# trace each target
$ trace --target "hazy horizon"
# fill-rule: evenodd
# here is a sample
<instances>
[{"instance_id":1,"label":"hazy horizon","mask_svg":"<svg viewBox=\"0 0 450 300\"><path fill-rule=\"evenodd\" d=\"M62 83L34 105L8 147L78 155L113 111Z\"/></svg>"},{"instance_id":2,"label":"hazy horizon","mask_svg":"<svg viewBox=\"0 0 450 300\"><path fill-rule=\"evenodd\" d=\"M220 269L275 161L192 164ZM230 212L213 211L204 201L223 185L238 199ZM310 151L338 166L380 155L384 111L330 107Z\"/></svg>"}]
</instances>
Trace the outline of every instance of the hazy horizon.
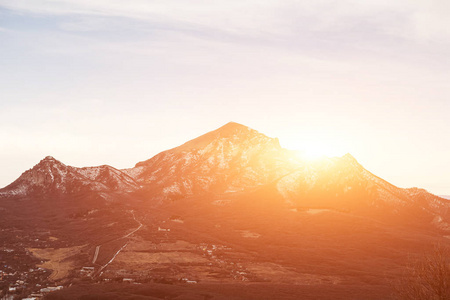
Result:
<instances>
[{"instance_id":1,"label":"hazy horizon","mask_svg":"<svg viewBox=\"0 0 450 300\"><path fill-rule=\"evenodd\" d=\"M66 164L78 167L107 164L117 168L126 168L232 121L243 124L271 137L277 137L283 147L336 156L350 153L369 171L400 187L420 187L438 195L450 195L450 157L447 150L450 146L449 96L450 42L449 3L442 1L364 1L323 1L311 3L295 1L221 1L212 3L172 1L159 2L133 1L127 4L107 1L0 1L1 72L0 127L2 166L0 173L0 187L6 186L46 156L51 155Z\"/></svg>"}]
</instances>

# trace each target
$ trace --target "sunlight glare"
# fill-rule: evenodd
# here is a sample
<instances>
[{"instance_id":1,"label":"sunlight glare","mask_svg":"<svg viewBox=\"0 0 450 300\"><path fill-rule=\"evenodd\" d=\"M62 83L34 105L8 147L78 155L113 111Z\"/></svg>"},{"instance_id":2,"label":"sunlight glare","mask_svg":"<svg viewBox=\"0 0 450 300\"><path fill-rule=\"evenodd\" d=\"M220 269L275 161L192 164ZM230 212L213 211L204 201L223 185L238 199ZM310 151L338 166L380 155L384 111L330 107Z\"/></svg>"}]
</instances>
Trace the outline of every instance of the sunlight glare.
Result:
<instances>
[{"instance_id":1,"label":"sunlight glare","mask_svg":"<svg viewBox=\"0 0 450 300\"><path fill-rule=\"evenodd\" d=\"M296 150L297 154L302 160L315 161L321 159L325 157L330 157L341 156L348 152L342 146L337 144L330 141L322 140L313 140L303 140L302 141L296 140L291 140L286 142L286 148L292 150Z\"/></svg>"}]
</instances>

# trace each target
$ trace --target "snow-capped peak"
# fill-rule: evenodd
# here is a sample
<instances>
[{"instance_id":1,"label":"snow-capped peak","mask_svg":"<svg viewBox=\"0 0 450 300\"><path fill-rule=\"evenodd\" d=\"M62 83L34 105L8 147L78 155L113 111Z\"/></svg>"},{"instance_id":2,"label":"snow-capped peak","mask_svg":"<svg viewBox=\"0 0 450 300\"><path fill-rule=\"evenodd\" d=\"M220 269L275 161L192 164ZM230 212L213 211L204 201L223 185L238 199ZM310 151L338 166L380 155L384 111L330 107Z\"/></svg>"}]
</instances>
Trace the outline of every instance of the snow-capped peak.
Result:
<instances>
[{"instance_id":1,"label":"snow-capped peak","mask_svg":"<svg viewBox=\"0 0 450 300\"><path fill-rule=\"evenodd\" d=\"M42 161L57 161L54 157L50 156L46 156Z\"/></svg>"},{"instance_id":2,"label":"snow-capped peak","mask_svg":"<svg viewBox=\"0 0 450 300\"><path fill-rule=\"evenodd\" d=\"M138 163L135 167L140 169L135 178L143 185L155 190L161 191L162 194L179 194L188 195L196 193L240 191L245 189L263 185L275 179L293 166L284 158L285 150L280 147L278 139L269 137L253 129L234 122L230 122L217 129L185 143L178 147L165 151L146 161Z\"/></svg>"},{"instance_id":3,"label":"snow-capped peak","mask_svg":"<svg viewBox=\"0 0 450 300\"><path fill-rule=\"evenodd\" d=\"M84 191L97 192L130 192L135 190L139 187L133 179L125 173L109 166L91 167L79 168L68 166L57 160L51 156L47 156L32 168L24 173L14 182L6 187L0 190L0 196L30 195L61 194L76 193Z\"/></svg>"}]
</instances>

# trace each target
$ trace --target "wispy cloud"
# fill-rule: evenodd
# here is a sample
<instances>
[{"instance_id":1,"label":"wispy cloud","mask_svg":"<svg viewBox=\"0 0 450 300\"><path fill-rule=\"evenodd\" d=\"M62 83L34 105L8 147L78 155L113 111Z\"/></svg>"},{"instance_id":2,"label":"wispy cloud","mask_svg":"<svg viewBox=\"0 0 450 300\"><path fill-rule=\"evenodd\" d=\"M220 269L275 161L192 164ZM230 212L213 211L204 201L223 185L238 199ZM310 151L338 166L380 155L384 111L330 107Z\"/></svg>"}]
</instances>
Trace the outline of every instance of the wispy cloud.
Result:
<instances>
[{"instance_id":1,"label":"wispy cloud","mask_svg":"<svg viewBox=\"0 0 450 300\"><path fill-rule=\"evenodd\" d=\"M427 51L430 47L430 43L435 43L444 48L442 52L449 49L450 21L446 16L450 13L449 5L444 1L366 1L345 0L337 2L329 0L315 1L223 1L206 2L202 1L152 1L136 0L124 2L120 1L89 1L85 0L35 1L16 0L7 2L0 5L14 12L25 14L55 16L54 21L60 30L76 34L93 35L103 33L96 38L114 40L118 38L126 41L134 38L136 42L166 39L170 42L185 36L200 40L239 45L250 45L276 47L316 56L375 55L388 56L392 53L399 53L412 46L417 47L414 51Z\"/></svg>"},{"instance_id":2,"label":"wispy cloud","mask_svg":"<svg viewBox=\"0 0 450 300\"><path fill-rule=\"evenodd\" d=\"M337 2L329 0L319 1L210 1L180 1L176 0L162 1L154 1L136 0L124 2L120 1L106 1L68 0L52 1L46 0L36 1L16 0L14 1L3 1L0 5L10 10L25 13L53 15L88 15L122 17L158 22L178 22L184 27L189 23L210 28L219 28L233 32L249 31L276 34L291 34L301 28L307 28L313 31L327 31L332 32L349 30L360 22L365 21L377 27L379 31L385 34L432 38L438 35L450 35L450 22L447 17L450 11L450 6L447 1L413 1L409 0L389 1L364 1L346 0ZM100 25L96 22L85 18L82 25L72 29L84 30ZM401 27L389 25L397 15L404 23Z\"/></svg>"}]
</instances>

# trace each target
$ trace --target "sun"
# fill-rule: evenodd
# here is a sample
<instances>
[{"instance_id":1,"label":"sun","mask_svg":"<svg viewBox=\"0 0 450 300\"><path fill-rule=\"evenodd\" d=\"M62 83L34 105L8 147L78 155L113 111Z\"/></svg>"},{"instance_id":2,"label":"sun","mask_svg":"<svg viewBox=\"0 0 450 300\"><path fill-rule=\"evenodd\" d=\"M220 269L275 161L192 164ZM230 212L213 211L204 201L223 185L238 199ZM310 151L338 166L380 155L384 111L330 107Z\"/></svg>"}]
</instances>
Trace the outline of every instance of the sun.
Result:
<instances>
[{"instance_id":1,"label":"sun","mask_svg":"<svg viewBox=\"0 0 450 300\"><path fill-rule=\"evenodd\" d=\"M332 157L341 156L347 153L342 145L333 142L328 140L311 140L292 140L285 143L285 148L296 151L298 157L303 160L312 161L316 161L326 157Z\"/></svg>"},{"instance_id":2,"label":"sun","mask_svg":"<svg viewBox=\"0 0 450 300\"><path fill-rule=\"evenodd\" d=\"M315 145L308 145L308 147L304 147L303 151L300 149L296 151L298 151L300 156L304 159L312 161L313 160L317 160L321 158L326 157L332 156L328 150L322 147Z\"/></svg>"}]
</instances>

